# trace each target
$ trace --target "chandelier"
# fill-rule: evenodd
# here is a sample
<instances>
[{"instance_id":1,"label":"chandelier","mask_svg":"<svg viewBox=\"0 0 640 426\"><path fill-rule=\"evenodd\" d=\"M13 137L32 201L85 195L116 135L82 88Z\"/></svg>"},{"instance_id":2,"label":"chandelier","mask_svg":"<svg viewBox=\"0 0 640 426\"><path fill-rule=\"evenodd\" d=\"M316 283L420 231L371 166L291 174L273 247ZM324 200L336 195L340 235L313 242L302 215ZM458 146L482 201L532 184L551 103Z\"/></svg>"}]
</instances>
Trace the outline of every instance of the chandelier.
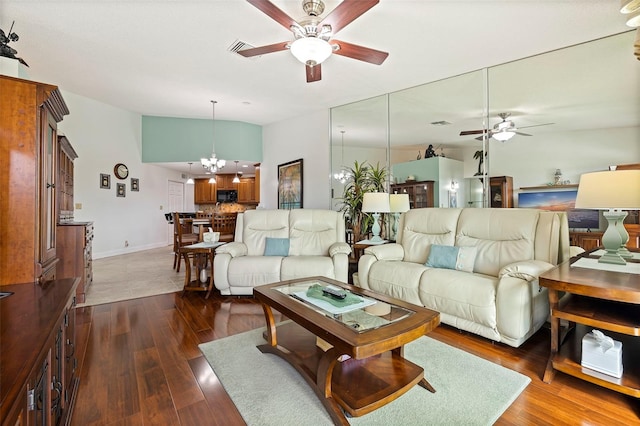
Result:
<instances>
[{"instance_id":1,"label":"chandelier","mask_svg":"<svg viewBox=\"0 0 640 426\"><path fill-rule=\"evenodd\" d=\"M211 173L215 173L220 170L223 169L226 163L225 159L218 159L215 152L215 105L217 101L211 99L212 107L212 128L214 132L212 139L212 153L210 158L201 158L201 163L204 169Z\"/></svg>"},{"instance_id":2,"label":"chandelier","mask_svg":"<svg viewBox=\"0 0 640 426\"><path fill-rule=\"evenodd\" d=\"M351 175L350 171L344 166L344 135L345 131L341 130L342 145L341 162L340 170L334 174L334 178L338 181L343 184L347 182L350 179Z\"/></svg>"}]
</instances>

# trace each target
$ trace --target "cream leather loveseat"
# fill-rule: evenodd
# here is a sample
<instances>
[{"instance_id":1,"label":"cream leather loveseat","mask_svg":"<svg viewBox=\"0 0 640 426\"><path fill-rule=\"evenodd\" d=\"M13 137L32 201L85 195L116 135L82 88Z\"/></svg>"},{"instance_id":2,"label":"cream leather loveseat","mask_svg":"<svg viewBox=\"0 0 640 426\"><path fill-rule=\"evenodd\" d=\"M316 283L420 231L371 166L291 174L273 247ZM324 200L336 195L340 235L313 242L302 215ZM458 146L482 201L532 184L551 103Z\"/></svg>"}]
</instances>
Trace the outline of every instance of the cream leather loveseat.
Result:
<instances>
[{"instance_id":1,"label":"cream leather loveseat","mask_svg":"<svg viewBox=\"0 0 640 426\"><path fill-rule=\"evenodd\" d=\"M517 347L540 328L549 315L547 290L538 286L538 275L569 257L568 226L565 214L531 209L496 209L468 208L462 209L427 208L408 211L401 216L398 228L397 243L368 247L358 263L358 280L361 287L387 294L440 312L442 323ZM443 267L431 267L424 264L443 263L430 257L431 252L442 254L443 250L458 252L458 257Z\"/></svg>"},{"instance_id":2,"label":"cream leather loveseat","mask_svg":"<svg viewBox=\"0 0 640 426\"><path fill-rule=\"evenodd\" d=\"M341 213L330 210L295 209L293 210L249 210L237 216L234 241L217 248L214 260L214 283L223 295L253 295L253 287L285 280L314 276L323 276L347 283L348 271L348 260L351 248L345 241L345 229L344 218Z\"/></svg>"}]
</instances>

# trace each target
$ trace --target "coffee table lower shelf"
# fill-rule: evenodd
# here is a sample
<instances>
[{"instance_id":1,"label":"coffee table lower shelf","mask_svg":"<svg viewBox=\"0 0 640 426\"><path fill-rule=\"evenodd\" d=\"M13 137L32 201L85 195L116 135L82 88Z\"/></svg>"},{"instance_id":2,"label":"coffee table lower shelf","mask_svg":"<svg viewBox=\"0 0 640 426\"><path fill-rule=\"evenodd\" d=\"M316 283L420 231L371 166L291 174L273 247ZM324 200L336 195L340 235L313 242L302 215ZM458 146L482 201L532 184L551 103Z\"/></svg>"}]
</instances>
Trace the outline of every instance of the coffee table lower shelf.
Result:
<instances>
[{"instance_id":1,"label":"coffee table lower shelf","mask_svg":"<svg viewBox=\"0 0 640 426\"><path fill-rule=\"evenodd\" d=\"M277 326L277 347L266 344L257 347L264 353L270 353L280 356L292 365L305 379L331 414L339 406L350 416L358 417L375 410L396 399L417 384L435 392L424 378L423 368L401 357L401 348L361 360L351 359L337 363L333 369L330 387L326 389L319 374L326 372L329 364L337 355L333 349L325 352L316 345L316 336L294 322L290 322ZM265 339L268 339L265 331Z\"/></svg>"}]
</instances>

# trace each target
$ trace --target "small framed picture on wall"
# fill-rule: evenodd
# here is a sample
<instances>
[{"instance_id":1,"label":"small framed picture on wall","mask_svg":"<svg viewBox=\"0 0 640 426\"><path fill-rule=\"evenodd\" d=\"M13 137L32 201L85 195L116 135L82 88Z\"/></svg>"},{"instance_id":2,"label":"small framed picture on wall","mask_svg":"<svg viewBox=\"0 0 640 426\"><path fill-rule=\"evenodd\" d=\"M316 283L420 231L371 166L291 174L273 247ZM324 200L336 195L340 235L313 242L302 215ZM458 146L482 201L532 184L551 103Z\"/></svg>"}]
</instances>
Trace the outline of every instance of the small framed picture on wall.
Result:
<instances>
[{"instance_id":1,"label":"small framed picture on wall","mask_svg":"<svg viewBox=\"0 0 640 426\"><path fill-rule=\"evenodd\" d=\"M117 197L125 197L126 195L126 187L124 183L117 183Z\"/></svg>"},{"instance_id":2,"label":"small framed picture on wall","mask_svg":"<svg viewBox=\"0 0 640 426\"><path fill-rule=\"evenodd\" d=\"M139 179L137 178L131 178L131 191L135 191L138 192L139 190Z\"/></svg>"},{"instance_id":3,"label":"small framed picture on wall","mask_svg":"<svg viewBox=\"0 0 640 426\"><path fill-rule=\"evenodd\" d=\"M100 188L103 189L110 189L110 175L101 173L100 176Z\"/></svg>"}]
</instances>

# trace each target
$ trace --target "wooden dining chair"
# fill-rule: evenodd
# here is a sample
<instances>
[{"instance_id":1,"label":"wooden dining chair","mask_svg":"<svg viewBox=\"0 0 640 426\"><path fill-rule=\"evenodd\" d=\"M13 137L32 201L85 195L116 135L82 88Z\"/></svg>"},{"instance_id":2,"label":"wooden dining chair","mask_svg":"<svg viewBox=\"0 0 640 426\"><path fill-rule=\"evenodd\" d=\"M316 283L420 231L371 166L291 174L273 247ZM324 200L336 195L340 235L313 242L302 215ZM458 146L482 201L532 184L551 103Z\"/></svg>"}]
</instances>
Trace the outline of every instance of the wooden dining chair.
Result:
<instances>
[{"instance_id":1,"label":"wooden dining chair","mask_svg":"<svg viewBox=\"0 0 640 426\"><path fill-rule=\"evenodd\" d=\"M234 241L235 229L236 226L237 212L217 212L213 214L212 221L212 228L214 232L220 232L219 242L230 242Z\"/></svg>"},{"instance_id":2,"label":"wooden dining chair","mask_svg":"<svg viewBox=\"0 0 640 426\"><path fill-rule=\"evenodd\" d=\"M193 220L186 218L180 219L178 212L173 212L174 232L174 243L173 247L174 255L174 260L173 267L178 273L180 270L181 257L179 248L198 242L198 234L193 232Z\"/></svg>"}]
</instances>

